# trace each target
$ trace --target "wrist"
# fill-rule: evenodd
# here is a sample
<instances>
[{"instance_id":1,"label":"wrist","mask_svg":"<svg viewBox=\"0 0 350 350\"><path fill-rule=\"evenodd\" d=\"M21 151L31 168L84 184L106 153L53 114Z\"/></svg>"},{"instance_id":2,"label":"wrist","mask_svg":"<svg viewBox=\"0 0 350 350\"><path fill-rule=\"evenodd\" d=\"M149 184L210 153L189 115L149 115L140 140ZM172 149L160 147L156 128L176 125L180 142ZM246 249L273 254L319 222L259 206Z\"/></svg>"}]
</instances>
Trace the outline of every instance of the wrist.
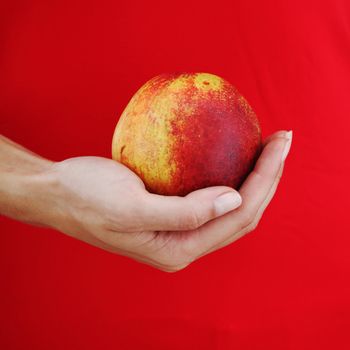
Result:
<instances>
[{"instance_id":1,"label":"wrist","mask_svg":"<svg viewBox=\"0 0 350 350\"><path fill-rule=\"evenodd\" d=\"M0 213L6 216L28 223L41 226L51 226L50 221L53 216L55 207L52 195L55 184L55 179L50 174L49 170L54 163L46 159L33 157L30 161L30 166L23 166L19 163L14 166L3 167L0 176Z\"/></svg>"},{"instance_id":2,"label":"wrist","mask_svg":"<svg viewBox=\"0 0 350 350\"><path fill-rule=\"evenodd\" d=\"M23 195L20 202L23 204L24 214L22 221L36 225L50 227L54 227L54 223L58 214L57 195L57 181L51 168L55 162L47 162L46 164L42 164L42 167L37 171L23 177L21 183ZM27 207L26 202L30 204Z\"/></svg>"},{"instance_id":3,"label":"wrist","mask_svg":"<svg viewBox=\"0 0 350 350\"><path fill-rule=\"evenodd\" d=\"M63 198L60 191L59 181L54 168L55 163L36 154L20 145L5 137L0 134L0 214L25 222L41 226L55 227L56 225L63 218L62 209L66 206L58 202Z\"/></svg>"}]
</instances>

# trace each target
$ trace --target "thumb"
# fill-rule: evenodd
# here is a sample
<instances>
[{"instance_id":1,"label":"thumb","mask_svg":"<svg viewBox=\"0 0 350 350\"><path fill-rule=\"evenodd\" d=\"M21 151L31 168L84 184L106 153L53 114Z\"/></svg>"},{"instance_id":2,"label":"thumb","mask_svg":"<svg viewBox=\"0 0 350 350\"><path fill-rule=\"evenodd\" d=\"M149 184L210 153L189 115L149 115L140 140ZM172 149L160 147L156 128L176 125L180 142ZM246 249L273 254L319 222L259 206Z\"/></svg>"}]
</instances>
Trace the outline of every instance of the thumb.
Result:
<instances>
[{"instance_id":1,"label":"thumb","mask_svg":"<svg viewBox=\"0 0 350 350\"><path fill-rule=\"evenodd\" d=\"M195 229L207 222L228 212L240 206L242 201L239 193L230 187L220 186L215 186L194 191L184 197L174 196L165 196L153 194L147 192L140 218L143 224L144 229L148 230L179 231Z\"/></svg>"}]
</instances>

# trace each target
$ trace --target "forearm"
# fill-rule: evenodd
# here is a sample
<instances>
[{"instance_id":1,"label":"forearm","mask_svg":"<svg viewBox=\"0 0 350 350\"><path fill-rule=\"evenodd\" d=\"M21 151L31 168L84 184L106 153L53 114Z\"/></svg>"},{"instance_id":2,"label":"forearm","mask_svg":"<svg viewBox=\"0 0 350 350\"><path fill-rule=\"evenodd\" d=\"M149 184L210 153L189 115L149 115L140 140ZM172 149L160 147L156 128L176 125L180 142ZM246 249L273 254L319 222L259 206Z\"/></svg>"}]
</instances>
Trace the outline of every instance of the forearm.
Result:
<instances>
[{"instance_id":1,"label":"forearm","mask_svg":"<svg viewBox=\"0 0 350 350\"><path fill-rule=\"evenodd\" d=\"M0 214L22 221L39 225L48 225L42 209L48 199L44 191L50 181L48 177L44 175L46 170L51 166L52 162L39 156L1 135L0 136Z\"/></svg>"}]
</instances>

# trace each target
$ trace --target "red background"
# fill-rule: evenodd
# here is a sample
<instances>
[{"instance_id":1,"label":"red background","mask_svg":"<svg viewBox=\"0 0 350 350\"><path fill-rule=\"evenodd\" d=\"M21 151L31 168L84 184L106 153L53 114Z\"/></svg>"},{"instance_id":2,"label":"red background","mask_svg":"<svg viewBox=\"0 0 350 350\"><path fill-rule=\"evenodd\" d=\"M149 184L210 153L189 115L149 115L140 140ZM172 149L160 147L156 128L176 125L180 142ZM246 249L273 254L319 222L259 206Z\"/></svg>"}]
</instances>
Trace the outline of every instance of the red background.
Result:
<instances>
[{"instance_id":1,"label":"red background","mask_svg":"<svg viewBox=\"0 0 350 350\"><path fill-rule=\"evenodd\" d=\"M178 1L170 3L166 1L12 1L0 3L0 101L1 133L54 161L81 155L110 156L111 139L118 117L133 94L145 81L160 73L178 71L205 71L220 75L232 82L250 102L261 120L264 136L280 129L294 129L294 142L279 189L256 231L230 246L203 258L184 270L174 274L168 274L119 256L113 255L53 231L29 226L5 218L1 218L0 275L0 349L253 349L350 349L350 240L349 207L350 45L350 2L346 0L268 0L260 1L244 0L204 2Z\"/></svg>"}]
</instances>

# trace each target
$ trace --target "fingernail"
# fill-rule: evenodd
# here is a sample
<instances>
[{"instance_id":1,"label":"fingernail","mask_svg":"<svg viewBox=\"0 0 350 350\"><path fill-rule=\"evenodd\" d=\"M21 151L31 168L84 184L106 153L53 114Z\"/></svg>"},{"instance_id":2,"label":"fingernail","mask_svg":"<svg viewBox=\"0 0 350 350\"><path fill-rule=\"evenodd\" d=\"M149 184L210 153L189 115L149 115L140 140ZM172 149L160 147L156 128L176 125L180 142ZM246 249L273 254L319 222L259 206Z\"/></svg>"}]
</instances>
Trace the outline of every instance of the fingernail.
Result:
<instances>
[{"instance_id":1,"label":"fingernail","mask_svg":"<svg viewBox=\"0 0 350 350\"><path fill-rule=\"evenodd\" d=\"M222 215L238 207L242 202L241 196L236 192L227 192L215 198L214 204L217 217L218 216Z\"/></svg>"},{"instance_id":2,"label":"fingernail","mask_svg":"<svg viewBox=\"0 0 350 350\"><path fill-rule=\"evenodd\" d=\"M286 133L285 136L287 139L287 143L285 145L282 156L282 162L284 162L287 157L290 150L292 141L293 131L291 130Z\"/></svg>"}]
</instances>

